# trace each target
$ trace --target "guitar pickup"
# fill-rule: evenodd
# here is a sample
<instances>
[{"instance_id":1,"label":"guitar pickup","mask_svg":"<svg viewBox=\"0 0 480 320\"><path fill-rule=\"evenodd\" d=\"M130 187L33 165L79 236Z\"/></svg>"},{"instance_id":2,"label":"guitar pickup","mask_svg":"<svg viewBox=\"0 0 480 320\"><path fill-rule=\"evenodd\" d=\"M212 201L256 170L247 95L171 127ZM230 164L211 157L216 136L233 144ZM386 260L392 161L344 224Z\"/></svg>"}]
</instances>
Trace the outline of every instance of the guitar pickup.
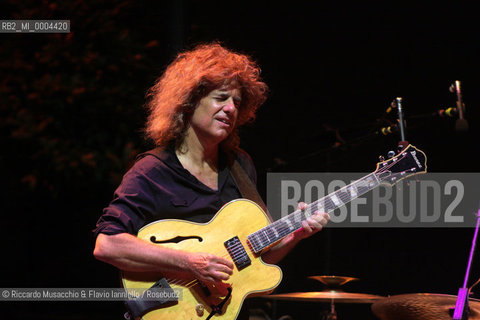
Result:
<instances>
[{"instance_id":1,"label":"guitar pickup","mask_svg":"<svg viewBox=\"0 0 480 320\"><path fill-rule=\"evenodd\" d=\"M224 244L232 259L239 270L251 264L251 261L244 247L238 237L239 236L236 236L224 242Z\"/></svg>"}]
</instances>

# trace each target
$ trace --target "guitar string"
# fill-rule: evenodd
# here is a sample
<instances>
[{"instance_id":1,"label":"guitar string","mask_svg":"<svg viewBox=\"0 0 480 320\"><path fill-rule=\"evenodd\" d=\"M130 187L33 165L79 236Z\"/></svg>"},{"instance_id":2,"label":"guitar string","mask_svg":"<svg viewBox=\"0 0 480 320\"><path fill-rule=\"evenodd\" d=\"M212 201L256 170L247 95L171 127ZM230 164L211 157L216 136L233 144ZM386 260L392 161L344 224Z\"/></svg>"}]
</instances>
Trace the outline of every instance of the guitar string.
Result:
<instances>
[{"instance_id":1,"label":"guitar string","mask_svg":"<svg viewBox=\"0 0 480 320\"><path fill-rule=\"evenodd\" d=\"M190 288L197 284L198 283L200 283L200 280L196 279L186 279L170 278L165 279L171 284L176 285L182 286L186 288Z\"/></svg>"},{"instance_id":2,"label":"guitar string","mask_svg":"<svg viewBox=\"0 0 480 320\"><path fill-rule=\"evenodd\" d=\"M399 161L395 161L386 165L374 172L348 185L341 188L333 193L342 203L337 205L332 199L332 194L324 197L312 203L303 211L298 210L285 218L278 220L270 225L254 233L252 237L256 246L264 247L263 243L270 244L271 242L267 235L268 233L267 229L274 229L281 237L275 237L274 241L282 238L286 235L299 229L293 227L285 227L289 224L285 221L292 223L297 224L299 219L304 221L316 209L322 208L329 212L351 201L351 200L371 190L380 184L379 180L381 174L385 172ZM367 187L363 186L363 182L374 175L376 181L372 186L371 182ZM403 153L397 157L397 160L402 160L406 155ZM300 216L304 211L306 214L305 219ZM327 201L330 200L333 204L333 208ZM278 225L285 226L278 229ZM367 189L361 190L361 186ZM353 196L352 191L355 191ZM280 223L276 222L283 221Z\"/></svg>"},{"instance_id":3,"label":"guitar string","mask_svg":"<svg viewBox=\"0 0 480 320\"><path fill-rule=\"evenodd\" d=\"M166 279L173 284L180 285L185 287L186 288L190 288L197 284L198 283L202 282L197 279L190 280L186 279ZM238 250L236 250L236 252L241 251L243 256L243 252L246 252L245 246L246 247L251 250L251 255L256 255L256 254L252 248L250 242L247 240L240 240L240 244L238 246ZM233 255L228 252L228 249L226 253L224 248L223 253L224 254L215 253L211 253L218 256L219 256L223 258L231 258L233 259L240 256L238 256L235 252ZM247 245L244 244L246 243Z\"/></svg>"},{"instance_id":4,"label":"guitar string","mask_svg":"<svg viewBox=\"0 0 480 320\"><path fill-rule=\"evenodd\" d=\"M197 279L191 280L192 281L186 280L171 279L168 281L170 281L175 285L179 285L184 287L188 289L196 285L201 282ZM228 258L229 257L233 259L238 258L238 253L242 253L243 256L244 249L243 251L238 244L237 248L228 252L228 249L227 252L223 255L221 256L224 258ZM256 253L255 252L252 248L249 240L246 242L250 245L247 246L254 255ZM295 217L299 215L304 214L304 211L299 211L294 213ZM305 211L313 211L313 205L307 207ZM291 229L289 228L287 235L291 232ZM282 237L285 230L281 231L282 235ZM301 228L295 228L294 232L295 231ZM282 238L278 238L279 241ZM272 242L274 241L269 241Z\"/></svg>"},{"instance_id":5,"label":"guitar string","mask_svg":"<svg viewBox=\"0 0 480 320\"><path fill-rule=\"evenodd\" d=\"M311 212L320 207L325 208L330 211L326 202L329 195L310 204L304 211L298 210L294 212L285 218L276 221L270 225L254 233L254 234L261 242L265 243L269 243L271 242L267 235L268 233L267 229L271 228L275 228L275 231L281 235L281 237L275 237L275 241L280 239L293 232L294 232L302 227L301 222L313 214ZM352 198L347 195L342 195L341 191L349 187L351 188L355 183L355 182L338 190L335 192L344 204L348 200ZM323 203L319 207L318 205L323 199ZM291 227L289 227L287 221L290 222ZM278 228L278 225L283 226L283 227ZM355 181L358 182L359 180Z\"/></svg>"},{"instance_id":6,"label":"guitar string","mask_svg":"<svg viewBox=\"0 0 480 320\"><path fill-rule=\"evenodd\" d=\"M241 245L237 245L237 248L229 253L227 249L226 248L221 250L222 251L221 253L217 251L218 252L209 253L226 259L230 258L234 259L239 257L238 253L241 252L243 256L244 251L246 252L244 248L245 247L244 243L245 241L240 240L240 244L242 245L244 250L243 251ZM188 279L166 278L166 279L170 284L182 286L186 288L190 288L201 282L197 279L193 279L193 280ZM246 246L251 249L250 245ZM253 255L254 254L253 250L251 250Z\"/></svg>"},{"instance_id":7,"label":"guitar string","mask_svg":"<svg viewBox=\"0 0 480 320\"><path fill-rule=\"evenodd\" d=\"M234 259L239 257L237 252L241 251L243 254L242 247L241 249L238 245L238 249L231 252L230 254L226 248L221 250L223 252L215 252L209 253L216 256L227 259L229 258ZM192 286L197 284L198 280L196 279L189 281L191 280L185 279L187 280L181 279L166 279L172 281L172 283L180 285L182 285L188 288ZM243 242L242 245L243 247ZM178 281L180 282L175 282Z\"/></svg>"},{"instance_id":8,"label":"guitar string","mask_svg":"<svg viewBox=\"0 0 480 320\"><path fill-rule=\"evenodd\" d=\"M298 210L288 216L288 218L279 220L252 234L253 239L252 240L261 242L259 246L263 246L262 243L270 244L301 228L301 222L307 219L315 209L327 209L327 211L331 211L349 202L354 198L359 196L371 190L379 184L378 174L376 172L380 173L384 172L395 164L395 162L393 162L384 166L377 171L372 173L360 179L355 181L349 185L343 187L336 191L331 195L328 195L310 204L304 211ZM363 185L365 181L374 175L377 183L371 183L367 186ZM340 205L331 199L333 195L341 201ZM279 236L269 233L269 229L273 229ZM401 159L405 156L401 154L397 159ZM330 200L333 204L333 208L327 201ZM367 189L361 191L362 187ZM269 238L273 236L273 241ZM290 227L288 225L290 221Z\"/></svg>"},{"instance_id":9,"label":"guitar string","mask_svg":"<svg viewBox=\"0 0 480 320\"><path fill-rule=\"evenodd\" d=\"M199 283L201 283L201 281L197 279L189 280L191 279L173 279L167 278L167 281L172 284L182 286L186 288L190 288L198 284ZM231 255L227 252L222 254L218 253L210 253L212 254L220 257L225 258L231 257Z\"/></svg>"},{"instance_id":10,"label":"guitar string","mask_svg":"<svg viewBox=\"0 0 480 320\"><path fill-rule=\"evenodd\" d=\"M331 199L332 195L328 195L310 204L304 211L309 215L311 215L315 208L320 208L327 209L328 212L335 209L346 203L350 202L353 198L357 197L373 189L372 187L365 187L369 190L359 191L362 186L363 182L369 178L370 176L374 175L377 181L374 187L375 187L379 184L378 179L378 175L374 172L348 185L341 188L332 194L341 200L342 204L338 205L334 203L333 208L329 208L329 203L328 205L327 200L334 201ZM385 172L385 171L395 165L395 162L382 167L376 172L381 173ZM291 216L296 220L301 213L301 211L295 211ZM397 159L401 160L406 156L402 153ZM264 240L266 239L258 232L257 235ZM352 198L352 190L355 190L355 194ZM282 233L286 230L280 228L280 233ZM291 217L288 218L290 222ZM293 228L288 228L291 230Z\"/></svg>"},{"instance_id":11,"label":"guitar string","mask_svg":"<svg viewBox=\"0 0 480 320\"><path fill-rule=\"evenodd\" d=\"M381 183L378 182L379 173L383 173L397 163L392 161L391 163L386 165L374 172L348 185L341 188L333 193L322 198L308 205L304 211L298 210L289 215L285 220L291 221L293 217L294 223L298 223L298 218L303 221L303 217L299 217L305 212L310 216L315 207L320 208L327 209L327 211L331 211L351 201L351 200L373 189L372 187L367 186L365 191L359 191L360 188L363 182L373 175L377 181L376 182L374 187ZM264 231L274 228L279 233L283 235L285 231L289 231L285 234L287 235L301 228L296 228L284 227L277 230L275 224L283 219L276 221L253 234L260 242L267 243L272 243ZM338 206L331 198L334 194L342 203ZM331 200L334 204L333 208L328 208L327 200ZM397 159L401 160L406 156L402 153ZM355 188L356 190L354 198L351 192ZM350 196L348 191L350 188ZM317 206L320 202L321 206ZM289 224L286 221L285 224Z\"/></svg>"},{"instance_id":12,"label":"guitar string","mask_svg":"<svg viewBox=\"0 0 480 320\"><path fill-rule=\"evenodd\" d=\"M287 216L290 222L290 217L294 218L294 223L298 225L297 217L302 221L310 216L315 207L327 208L326 200L329 199L333 202L331 199L331 195L328 195L312 203L304 210L298 210ZM360 186L356 188L355 184L364 180L374 174L378 183L378 176L375 172L383 173L396 163L392 163L381 168L377 171L362 178L348 185L341 188L333 193L335 195L342 201L342 204L351 201L352 197L348 196L348 192L340 192L344 189L348 191L349 186L350 188L350 194L353 187L358 191ZM239 245L234 249L221 255L222 259L229 257L233 259L238 258L239 251L243 256L244 248L243 241L248 243L248 247L253 254L256 254L252 247L251 241L248 240L240 241L241 246ZM266 234L269 227L285 224L288 224L283 219L275 221L271 224L252 234L264 240L269 240L266 242L271 242L271 241ZM199 279L189 280L169 279L173 284L182 285L187 288L189 288L199 283ZM289 234L301 228L290 228L285 227L274 230L278 233L282 235L277 241ZM368 187L368 191L356 193L356 197L373 189ZM339 207L334 202L334 209ZM317 205L321 202L321 207ZM285 231L289 231L285 235L284 234ZM400 158L404 157L403 153ZM304 217L298 217L302 215ZM217 255L219 254L211 253Z\"/></svg>"},{"instance_id":13,"label":"guitar string","mask_svg":"<svg viewBox=\"0 0 480 320\"><path fill-rule=\"evenodd\" d=\"M296 225L301 221L305 220L304 215L307 219L311 215L313 210L320 207L325 208L329 211L328 204L326 201L329 196L328 196L314 202L307 207L304 211L298 210L294 212L285 218L278 220L270 225L256 232L255 235L263 242L269 242L264 233L265 229L278 227L278 225L288 225L287 221L292 222L293 219L294 226L291 227L285 226L275 230L283 235L287 231L287 235L301 228L300 224L297 229ZM343 194L341 191L345 190L349 187L351 188L358 180L357 181L336 191L336 193L343 203L347 202L346 200L352 199L344 192ZM321 202L321 206L317 205ZM281 221L282 223L277 223Z\"/></svg>"},{"instance_id":14,"label":"guitar string","mask_svg":"<svg viewBox=\"0 0 480 320\"><path fill-rule=\"evenodd\" d=\"M244 241L249 245L245 246L250 249L253 256L256 253L252 250L250 245L248 241L245 241L240 240L240 244L242 245L241 249L239 244L238 246L238 250L236 250L236 253L230 254L227 249L221 250L225 253L221 254L217 253L211 253L213 254L220 257L225 258L230 258L234 259L240 257L236 254L240 251L243 253L244 252L246 253ZM167 279L168 282L172 281L172 284L175 284L183 286L186 288L190 288L197 284L198 283L202 282L197 279L194 279L190 281L186 279L185 280L181 279Z\"/></svg>"}]
</instances>

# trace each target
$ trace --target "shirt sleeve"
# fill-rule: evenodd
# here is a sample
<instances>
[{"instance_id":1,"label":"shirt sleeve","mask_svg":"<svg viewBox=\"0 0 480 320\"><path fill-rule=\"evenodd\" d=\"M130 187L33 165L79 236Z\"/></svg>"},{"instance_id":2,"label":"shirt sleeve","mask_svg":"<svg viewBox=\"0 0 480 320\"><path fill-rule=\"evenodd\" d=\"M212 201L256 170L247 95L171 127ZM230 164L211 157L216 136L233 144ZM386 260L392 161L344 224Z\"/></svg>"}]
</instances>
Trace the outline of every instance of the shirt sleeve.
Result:
<instances>
[{"instance_id":1,"label":"shirt sleeve","mask_svg":"<svg viewBox=\"0 0 480 320\"><path fill-rule=\"evenodd\" d=\"M155 201L152 196L151 187L150 178L147 170L141 166L135 166L125 174L119 187L115 190L113 199L107 207L103 211L102 215L97 222L96 227L93 231L95 238L100 233L111 235L122 233L128 233L136 235L138 231L152 215L155 210Z\"/></svg>"}]
</instances>

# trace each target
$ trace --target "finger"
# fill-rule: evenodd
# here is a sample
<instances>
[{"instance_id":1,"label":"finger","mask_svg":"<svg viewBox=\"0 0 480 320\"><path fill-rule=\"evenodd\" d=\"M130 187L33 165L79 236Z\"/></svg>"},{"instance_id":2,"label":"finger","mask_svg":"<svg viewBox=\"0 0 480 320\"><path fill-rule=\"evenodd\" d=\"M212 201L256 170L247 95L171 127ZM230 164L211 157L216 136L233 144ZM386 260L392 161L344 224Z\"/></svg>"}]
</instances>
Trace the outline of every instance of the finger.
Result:
<instances>
[{"instance_id":1,"label":"finger","mask_svg":"<svg viewBox=\"0 0 480 320\"><path fill-rule=\"evenodd\" d=\"M306 208L309 206L304 202L299 202L298 205L298 209L303 211L307 209Z\"/></svg>"},{"instance_id":2,"label":"finger","mask_svg":"<svg viewBox=\"0 0 480 320\"><path fill-rule=\"evenodd\" d=\"M216 282L220 282L229 279L229 275L226 274L222 272L220 272L214 269L210 269L200 273L198 278L203 282L205 283L212 284Z\"/></svg>"},{"instance_id":3,"label":"finger","mask_svg":"<svg viewBox=\"0 0 480 320\"><path fill-rule=\"evenodd\" d=\"M213 273L212 271L212 276L215 281L218 282L224 281L229 279L230 277L229 275L223 272L218 271L214 271Z\"/></svg>"},{"instance_id":4,"label":"finger","mask_svg":"<svg viewBox=\"0 0 480 320\"><path fill-rule=\"evenodd\" d=\"M313 231L311 232L316 232L321 230L323 227L320 222L315 221L311 221L309 224L310 228Z\"/></svg>"},{"instance_id":5,"label":"finger","mask_svg":"<svg viewBox=\"0 0 480 320\"><path fill-rule=\"evenodd\" d=\"M234 266L233 262L227 259L217 256L212 256L212 261L213 261L219 264L223 265L227 267L231 270L233 270Z\"/></svg>"},{"instance_id":6,"label":"finger","mask_svg":"<svg viewBox=\"0 0 480 320\"><path fill-rule=\"evenodd\" d=\"M329 214L324 212L320 213L319 211L316 211L313 217L315 220L317 222L323 226L325 226L328 222L330 220L330 216Z\"/></svg>"},{"instance_id":7,"label":"finger","mask_svg":"<svg viewBox=\"0 0 480 320\"><path fill-rule=\"evenodd\" d=\"M218 272L219 271L225 273L229 275L232 275L233 273L233 269L225 265L222 264L218 264L215 266Z\"/></svg>"},{"instance_id":8,"label":"finger","mask_svg":"<svg viewBox=\"0 0 480 320\"><path fill-rule=\"evenodd\" d=\"M327 223L328 223L330 219L330 215L327 213L323 213L322 218L320 221L320 222L322 225L323 226L327 225Z\"/></svg>"},{"instance_id":9,"label":"finger","mask_svg":"<svg viewBox=\"0 0 480 320\"><path fill-rule=\"evenodd\" d=\"M302 226L305 232L306 231L307 233L311 233L313 231L311 226L309 222L307 220L303 220L305 221L302 221Z\"/></svg>"},{"instance_id":10,"label":"finger","mask_svg":"<svg viewBox=\"0 0 480 320\"><path fill-rule=\"evenodd\" d=\"M203 276L199 279L204 283L207 284L211 284L216 282L219 281L214 278L215 277L209 276Z\"/></svg>"},{"instance_id":11,"label":"finger","mask_svg":"<svg viewBox=\"0 0 480 320\"><path fill-rule=\"evenodd\" d=\"M328 219L323 218L319 221L322 226L326 226L328 223Z\"/></svg>"},{"instance_id":12,"label":"finger","mask_svg":"<svg viewBox=\"0 0 480 320\"><path fill-rule=\"evenodd\" d=\"M316 214L310 218L306 220L313 231L316 232L320 231L327 222L323 217L323 215L318 215Z\"/></svg>"}]
</instances>

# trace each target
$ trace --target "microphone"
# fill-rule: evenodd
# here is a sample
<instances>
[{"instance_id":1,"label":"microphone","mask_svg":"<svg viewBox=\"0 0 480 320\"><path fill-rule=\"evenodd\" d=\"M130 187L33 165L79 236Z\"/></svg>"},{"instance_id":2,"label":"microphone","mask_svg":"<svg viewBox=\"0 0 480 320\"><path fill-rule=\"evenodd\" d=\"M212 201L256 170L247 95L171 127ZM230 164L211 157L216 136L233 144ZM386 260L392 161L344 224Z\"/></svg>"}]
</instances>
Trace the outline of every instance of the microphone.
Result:
<instances>
[{"instance_id":1,"label":"microphone","mask_svg":"<svg viewBox=\"0 0 480 320\"><path fill-rule=\"evenodd\" d=\"M398 132L398 126L395 124L390 126L384 127L383 127L377 131L376 130L376 134L381 134L386 136L387 135Z\"/></svg>"},{"instance_id":2,"label":"microphone","mask_svg":"<svg viewBox=\"0 0 480 320\"><path fill-rule=\"evenodd\" d=\"M438 110L437 112L432 115L437 115L443 118L444 117L455 117L458 115L457 108L453 107L448 107L450 108L442 109Z\"/></svg>"},{"instance_id":3,"label":"microphone","mask_svg":"<svg viewBox=\"0 0 480 320\"><path fill-rule=\"evenodd\" d=\"M453 83L450 87L450 91L453 92L451 93L456 92L457 98L457 110L459 117L456 122L455 127L456 131L459 132L463 132L467 131L469 127L467 121L464 116L464 107L465 107L463 102L461 90L461 84L459 80L456 80L454 86Z\"/></svg>"}]
</instances>

